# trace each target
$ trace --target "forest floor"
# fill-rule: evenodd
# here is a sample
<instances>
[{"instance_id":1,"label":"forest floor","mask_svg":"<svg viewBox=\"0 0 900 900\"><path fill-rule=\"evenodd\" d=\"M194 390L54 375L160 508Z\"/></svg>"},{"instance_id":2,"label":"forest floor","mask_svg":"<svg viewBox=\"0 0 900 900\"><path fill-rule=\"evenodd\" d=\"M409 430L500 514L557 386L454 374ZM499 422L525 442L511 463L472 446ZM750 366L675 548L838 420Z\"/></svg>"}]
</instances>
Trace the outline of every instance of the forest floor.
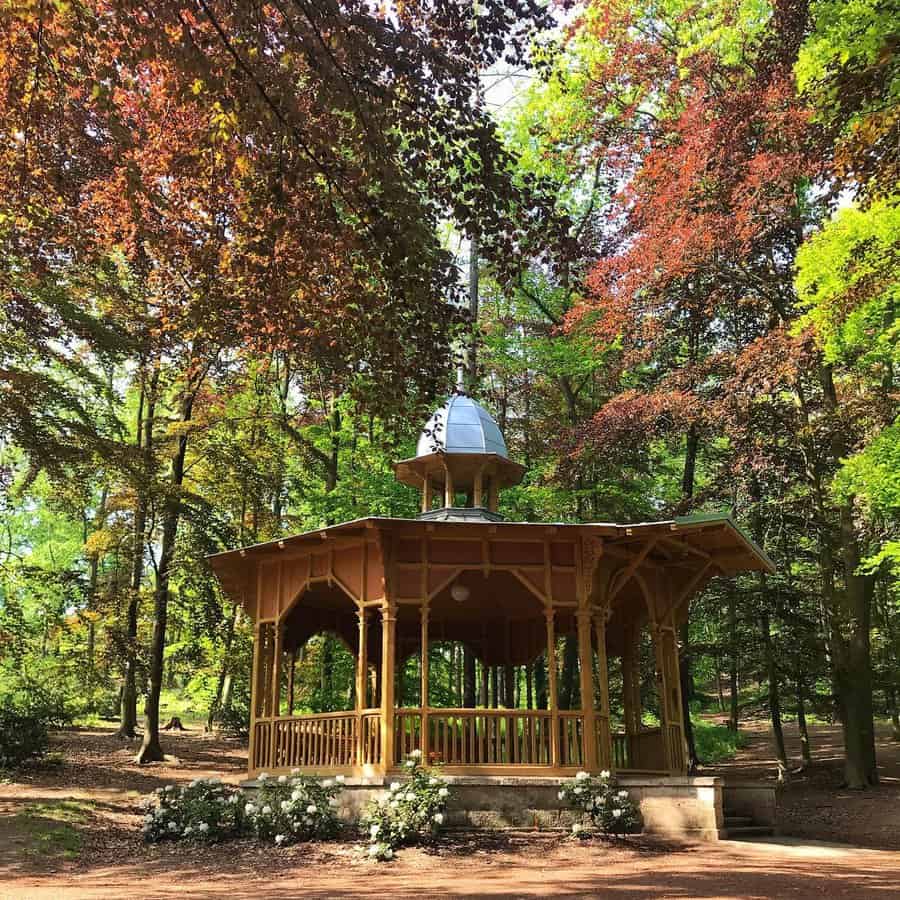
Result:
<instances>
[{"instance_id":1,"label":"forest floor","mask_svg":"<svg viewBox=\"0 0 900 900\"><path fill-rule=\"evenodd\" d=\"M840 725L809 725L813 765L803 772L797 772L801 763L801 743L796 723L785 723L784 731L787 754L794 771L778 794L778 831L783 834L821 840L847 842L870 847L900 849L900 742L891 740L890 726L884 724L876 725L876 751L880 784L878 790L854 791L843 789L843 744ZM727 780L776 782L777 768L770 722L766 719L740 723L746 744L731 760L702 768L699 774L719 775Z\"/></svg>"},{"instance_id":2,"label":"forest floor","mask_svg":"<svg viewBox=\"0 0 900 900\"><path fill-rule=\"evenodd\" d=\"M814 728L814 772L794 781L783 794L782 830L808 837L759 842L720 842L712 844L673 844L640 837L621 842L576 842L562 835L523 833L448 837L437 850L406 849L389 865L368 861L358 842L300 845L282 850L242 840L211 847L173 844L145 845L140 838L141 797L161 785L214 775L237 784L243 777L247 752L232 743L193 731L165 736L166 750L173 755L163 763L140 768L132 762L133 752L104 728L72 729L54 735L53 748L62 758L58 765L41 765L0 784L0 898L212 897L231 892L236 896L303 897L544 896L749 898L754 897L894 897L900 878L900 853L810 841L811 836L871 846L900 846L900 747L879 740L884 782L882 789L861 795L835 789L833 780L839 767L839 729ZM766 729L749 725L749 744L734 761L705 770L729 777L764 779L775 777Z\"/></svg>"}]
</instances>

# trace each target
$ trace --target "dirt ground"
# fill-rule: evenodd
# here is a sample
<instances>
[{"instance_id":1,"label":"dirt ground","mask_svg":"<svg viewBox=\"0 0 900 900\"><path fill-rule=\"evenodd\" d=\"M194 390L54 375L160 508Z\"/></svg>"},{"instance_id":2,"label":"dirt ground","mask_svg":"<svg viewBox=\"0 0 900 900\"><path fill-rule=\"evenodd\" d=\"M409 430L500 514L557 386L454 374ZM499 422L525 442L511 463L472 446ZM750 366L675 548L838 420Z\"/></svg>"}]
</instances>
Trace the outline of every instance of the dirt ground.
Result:
<instances>
[{"instance_id":1,"label":"dirt ground","mask_svg":"<svg viewBox=\"0 0 900 900\"><path fill-rule=\"evenodd\" d=\"M802 773L793 772L779 794L779 833L800 837L852 843L869 847L900 849L900 742L892 741L888 725L879 726L876 731L876 747L880 784L877 790L859 792L842 789L843 747L840 726L820 725L809 728L813 766ZM766 722L741 724L748 739L747 744L732 761L703 769L701 774L720 775L726 780L775 781L777 772L770 725ZM784 726L787 753L794 767L800 768L801 747L797 726L792 723Z\"/></svg>"},{"instance_id":2,"label":"dirt ground","mask_svg":"<svg viewBox=\"0 0 900 900\"><path fill-rule=\"evenodd\" d=\"M436 850L406 849L390 865L369 862L356 842L296 846L282 850L241 840L212 847L169 844L145 846L140 837L140 798L161 785L214 775L235 783L242 778L247 754L235 744L194 731L166 736L165 747L173 756L164 763L139 768L132 761L134 749L120 744L109 729L75 729L54 735L54 749L63 754L61 765L36 768L0 785L0 898L214 897L223 895L273 897L439 896L524 897L535 896L725 898L897 897L900 880L900 853L785 839L775 842L721 842L714 844L675 845L638 837L616 844L598 840L580 843L556 834L523 833L451 837ZM885 787L871 794L846 796L830 787L835 774L827 728L817 739L817 767L786 790L783 825L871 846L899 845L900 754L885 752ZM760 728L737 760L714 771L729 777L772 777L765 731Z\"/></svg>"}]
</instances>

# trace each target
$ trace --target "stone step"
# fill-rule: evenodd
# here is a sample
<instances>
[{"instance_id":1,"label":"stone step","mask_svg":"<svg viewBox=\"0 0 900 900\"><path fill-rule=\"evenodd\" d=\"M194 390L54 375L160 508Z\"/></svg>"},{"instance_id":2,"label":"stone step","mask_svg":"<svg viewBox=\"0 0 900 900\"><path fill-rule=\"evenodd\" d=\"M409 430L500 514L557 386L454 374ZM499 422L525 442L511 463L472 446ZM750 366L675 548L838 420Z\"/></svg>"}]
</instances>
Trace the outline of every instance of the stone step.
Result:
<instances>
[{"instance_id":1,"label":"stone step","mask_svg":"<svg viewBox=\"0 0 900 900\"><path fill-rule=\"evenodd\" d=\"M771 826L757 825L746 825L735 827L726 827L726 839L731 840L740 840L750 838L768 836L774 835L774 830Z\"/></svg>"},{"instance_id":2,"label":"stone step","mask_svg":"<svg viewBox=\"0 0 900 900\"><path fill-rule=\"evenodd\" d=\"M752 817L743 815L732 815L728 813L725 813L724 818L724 824L726 828L751 826L755 823Z\"/></svg>"}]
</instances>

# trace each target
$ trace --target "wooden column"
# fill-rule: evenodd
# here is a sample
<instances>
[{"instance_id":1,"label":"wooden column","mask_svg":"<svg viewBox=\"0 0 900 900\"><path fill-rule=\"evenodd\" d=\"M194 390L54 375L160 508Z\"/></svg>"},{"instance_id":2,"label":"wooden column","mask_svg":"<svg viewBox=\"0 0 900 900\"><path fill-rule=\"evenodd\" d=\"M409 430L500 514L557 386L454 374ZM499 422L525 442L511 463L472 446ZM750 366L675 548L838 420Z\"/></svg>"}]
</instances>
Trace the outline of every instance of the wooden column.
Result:
<instances>
[{"instance_id":1,"label":"wooden column","mask_svg":"<svg viewBox=\"0 0 900 900\"><path fill-rule=\"evenodd\" d=\"M428 715L429 699L428 693L429 677L429 606L423 601L420 610L420 693L421 719L420 746L423 764L427 765L430 751L430 741Z\"/></svg>"},{"instance_id":2,"label":"wooden column","mask_svg":"<svg viewBox=\"0 0 900 900\"><path fill-rule=\"evenodd\" d=\"M271 753L272 767L276 768L280 765L277 756L277 738L278 732L276 719L280 716L281 708L281 684L284 628L279 618L274 624L274 635L272 669L272 676L270 685L271 709L272 722L271 727Z\"/></svg>"},{"instance_id":3,"label":"wooden column","mask_svg":"<svg viewBox=\"0 0 900 900\"><path fill-rule=\"evenodd\" d=\"M584 767L589 771L596 771L598 762L592 669L591 615L588 609L579 609L576 614L579 651L580 689L583 720L583 755Z\"/></svg>"},{"instance_id":4,"label":"wooden column","mask_svg":"<svg viewBox=\"0 0 900 900\"><path fill-rule=\"evenodd\" d=\"M454 487L453 478L450 470L445 467L445 483L444 487L445 491L444 500L444 505L449 508L454 506L455 499L454 494Z\"/></svg>"},{"instance_id":5,"label":"wooden column","mask_svg":"<svg viewBox=\"0 0 900 900\"><path fill-rule=\"evenodd\" d=\"M673 627L652 625L652 633L656 660L661 729L666 758L666 767L671 774L682 774L685 767L686 755L684 751L684 740L682 724L682 702L680 694L679 666L677 645Z\"/></svg>"},{"instance_id":6,"label":"wooden column","mask_svg":"<svg viewBox=\"0 0 900 900\"><path fill-rule=\"evenodd\" d=\"M361 711L367 708L368 702L368 669L367 648L368 641L367 634L367 613L365 609L357 609L358 621L358 645L357 662L355 676L356 704L356 710Z\"/></svg>"},{"instance_id":7,"label":"wooden column","mask_svg":"<svg viewBox=\"0 0 900 900\"><path fill-rule=\"evenodd\" d=\"M610 770L612 766L612 741L610 725L610 706L608 665L606 649L606 610L599 610L594 620L597 645L600 699L599 710L597 717L598 741L598 766L603 770Z\"/></svg>"},{"instance_id":8,"label":"wooden column","mask_svg":"<svg viewBox=\"0 0 900 900\"><path fill-rule=\"evenodd\" d=\"M250 712L248 762L249 773L255 773L257 766L255 757L256 747L256 721L258 717L260 700L259 691L260 644L261 638L261 625L257 622L254 627L252 663Z\"/></svg>"},{"instance_id":9,"label":"wooden column","mask_svg":"<svg viewBox=\"0 0 900 900\"><path fill-rule=\"evenodd\" d=\"M552 767L559 767L559 713L557 691L556 644L554 613L553 608L547 608L545 612L547 633L547 660L548 682L548 706L551 713L550 754L550 762Z\"/></svg>"},{"instance_id":10,"label":"wooden column","mask_svg":"<svg viewBox=\"0 0 900 900\"><path fill-rule=\"evenodd\" d=\"M355 677L356 706L356 734L355 751L357 764L362 764L365 758L365 737L362 716L362 710L367 709L368 679L367 638L367 614L365 609L358 609L358 648Z\"/></svg>"},{"instance_id":11,"label":"wooden column","mask_svg":"<svg viewBox=\"0 0 900 900\"><path fill-rule=\"evenodd\" d=\"M483 506L483 472L480 470L475 473L473 487L473 507L478 508Z\"/></svg>"},{"instance_id":12,"label":"wooden column","mask_svg":"<svg viewBox=\"0 0 900 900\"><path fill-rule=\"evenodd\" d=\"M424 479L423 488L421 507L421 512L426 512L430 510L431 506L432 485L430 475L426 475Z\"/></svg>"},{"instance_id":13,"label":"wooden column","mask_svg":"<svg viewBox=\"0 0 900 900\"><path fill-rule=\"evenodd\" d=\"M382 625L381 728L382 762L386 770L394 766L394 730L395 714L394 705L395 683L396 609L386 606L381 609Z\"/></svg>"}]
</instances>

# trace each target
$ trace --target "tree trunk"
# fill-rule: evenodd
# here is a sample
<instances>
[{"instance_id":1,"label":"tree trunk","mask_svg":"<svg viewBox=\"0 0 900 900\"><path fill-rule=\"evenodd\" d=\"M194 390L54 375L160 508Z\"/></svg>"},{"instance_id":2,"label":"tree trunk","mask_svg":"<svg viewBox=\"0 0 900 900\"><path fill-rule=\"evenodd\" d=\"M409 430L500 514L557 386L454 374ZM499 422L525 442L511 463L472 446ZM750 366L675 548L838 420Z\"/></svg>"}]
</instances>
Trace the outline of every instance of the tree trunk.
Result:
<instances>
[{"instance_id":1,"label":"tree trunk","mask_svg":"<svg viewBox=\"0 0 900 900\"><path fill-rule=\"evenodd\" d=\"M463 708L475 708L476 704L476 662L474 654L466 647L463 647Z\"/></svg>"},{"instance_id":2,"label":"tree trunk","mask_svg":"<svg viewBox=\"0 0 900 900\"><path fill-rule=\"evenodd\" d=\"M480 682L480 704L482 708L488 708L489 704L488 668L483 662L479 664Z\"/></svg>"},{"instance_id":3,"label":"tree trunk","mask_svg":"<svg viewBox=\"0 0 900 900\"><path fill-rule=\"evenodd\" d=\"M760 626L764 652L768 685L768 702L773 731L778 769L778 782L782 783L787 780L788 764L781 718L779 684L779 678L771 635L769 613L765 609L760 616ZM765 577L764 573L758 573L762 591L765 591ZM765 604L765 594L761 598Z\"/></svg>"},{"instance_id":4,"label":"tree trunk","mask_svg":"<svg viewBox=\"0 0 900 900\"><path fill-rule=\"evenodd\" d=\"M533 664L527 664L525 667L526 709L534 709L533 696Z\"/></svg>"},{"instance_id":5,"label":"tree trunk","mask_svg":"<svg viewBox=\"0 0 900 900\"><path fill-rule=\"evenodd\" d=\"M799 735L801 744L802 768L807 770L812 764L811 751L806 717L805 700L805 681L802 675L797 680L797 695L798 709L797 714Z\"/></svg>"},{"instance_id":6,"label":"tree trunk","mask_svg":"<svg viewBox=\"0 0 900 900\"><path fill-rule=\"evenodd\" d=\"M139 399L137 427L137 444L142 450L142 463L139 483L136 487L136 500L132 544L132 569L126 619L125 667L120 707L120 725L117 733L120 738L131 740L136 737L137 717L137 634L139 605L144 569L144 541L146 534L150 486L153 463L153 432L157 391L159 382L159 365L154 367L147 393L142 389Z\"/></svg>"},{"instance_id":7,"label":"tree trunk","mask_svg":"<svg viewBox=\"0 0 900 900\"><path fill-rule=\"evenodd\" d=\"M564 639L563 664L559 685L559 708L563 710L570 710L574 708L574 704L578 679L578 647L576 638L568 634Z\"/></svg>"},{"instance_id":8,"label":"tree trunk","mask_svg":"<svg viewBox=\"0 0 900 900\"><path fill-rule=\"evenodd\" d=\"M729 677L730 703L729 728L736 734L738 730L739 708L738 661L737 630L737 609L736 598L734 590L729 590L728 595L729 658Z\"/></svg>"},{"instance_id":9,"label":"tree trunk","mask_svg":"<svg viewBox=\"0 0 900 900\"><path fill-rule=\"evenodd\" d=\"M548 678L545 658L543 655L538 657L534 664L535 709L548 709Z\"/></svg>"},{"instance_id":10,"label":"tree trunk","mask_svg":"<svg viewBox=\"0 0 900 900\"><path fill-rule=\"evenodd\" d=\"M159 563L154 594L154 624L150 655L149 686L145 707L145 725L143 742L135 760L141 764L165 759L159 737L159 706L164 673L164 653L166 634L170 577L181 510L181 490L183 485L188 437L186 430L182 430L176 445L176 450L172 460L169 492L164 504ZM188 391L181 403L180 422L185 425L191 421L196 392L196 388Z\"/></svg>"},{"instance_id":11,"label":"tree trunk","mask_svg":"<svg viewBox=\"0 0 900 900\"><path fill-rule=\"evenodd\" d=\"M208 712L206 731L212 731L216 717L221 709L223 692L230 665L230 652L240 607L235 603L233 613L229 620L223 643L223 655L218 676L215 694Z\"/></svg>"}]
</instances>

